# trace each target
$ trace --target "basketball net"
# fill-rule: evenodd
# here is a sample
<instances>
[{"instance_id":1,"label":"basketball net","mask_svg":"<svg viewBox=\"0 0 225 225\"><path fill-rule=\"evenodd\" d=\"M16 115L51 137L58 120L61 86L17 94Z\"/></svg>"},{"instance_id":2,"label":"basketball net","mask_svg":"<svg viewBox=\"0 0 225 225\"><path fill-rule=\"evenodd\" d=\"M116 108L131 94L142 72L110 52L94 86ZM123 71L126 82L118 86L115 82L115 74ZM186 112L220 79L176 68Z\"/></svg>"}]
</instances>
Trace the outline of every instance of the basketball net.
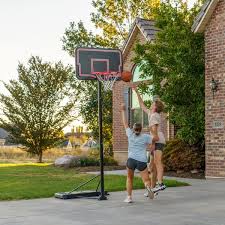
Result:
<instances>
[{"instance_id":1,"label":"basketball net","mask_svg":"<svg viewBox=\"0 0 225 225\"><path fill-rule=\"evenodd\" d=\"M93 73L97 78L103 85L105 91L109 91L112 90L114 84L116 80L120 77L120 73L116 72L108 72L110 73L104 72L96 72L94 73Z\"/></svg>"}]
</instances>

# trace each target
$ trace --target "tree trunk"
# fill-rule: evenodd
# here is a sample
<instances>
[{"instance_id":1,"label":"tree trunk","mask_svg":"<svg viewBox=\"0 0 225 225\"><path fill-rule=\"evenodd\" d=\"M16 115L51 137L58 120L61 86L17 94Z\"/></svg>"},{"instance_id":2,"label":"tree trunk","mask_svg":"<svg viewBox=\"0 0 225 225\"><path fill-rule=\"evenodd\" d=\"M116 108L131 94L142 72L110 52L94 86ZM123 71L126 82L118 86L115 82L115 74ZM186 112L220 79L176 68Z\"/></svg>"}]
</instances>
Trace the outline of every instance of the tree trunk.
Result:
<instances>
[{"instance_id":1,"label":"tree trunk","mask_svg":"<svg viewBox=\"0 0 225 225\"><path fill-rule=\"evenodd\" d=\"M42 163L42 155L43 155L42 151L41 151L38 156L39 156L38 162L41 163Z\"/></svg>"}]
</instances>

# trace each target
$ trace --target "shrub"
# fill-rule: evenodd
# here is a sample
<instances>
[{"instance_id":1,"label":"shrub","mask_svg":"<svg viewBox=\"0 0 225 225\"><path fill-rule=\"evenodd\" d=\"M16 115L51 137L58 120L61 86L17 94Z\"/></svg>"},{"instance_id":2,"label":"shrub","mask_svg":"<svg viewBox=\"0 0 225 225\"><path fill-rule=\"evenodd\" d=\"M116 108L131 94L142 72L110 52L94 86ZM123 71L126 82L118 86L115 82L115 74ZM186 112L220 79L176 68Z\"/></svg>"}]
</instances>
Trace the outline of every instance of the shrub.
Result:
<instances>
[{"instance_id":1,"label":"shrub","mask_svg":"<svg viewBox=\"0 0 225 225\"><path fill-rule=\"evenodd\" d=\"M97 158L92 157L88 156L90 157L84 156L86 157L81 157L80 160L80 165L81 167L90 166L100 166L100 162L99 157ZM111 157L107 156L109 157L104 157L104 164L105 166L109 166L118 165L117 161Z\"/></svg>"},{"instance_id":2,"label":"shrub","mask_svg":"<svg viewBox=\"0 0 225 225\"><path fill-rule=\"evenodd\" d=\"M99 150L95 148L94 148L90 150L89 149L88 155L89 157L98 158L99 158Z\"/></svg>"},{"instance_id":3,"label":"shrub","mask_svg":"<svg viewBox=\"0 0 225 225\"><path fill-rule=\"evenodd\" d=\"M81 157L80 160L80 165L81 167L92 166L99 166L99 160L95 158L91 157Z\"/></svg>"},{"instance_id":4,"label":"shrub","mask_svg":"<svg viewBox=\"0 0 225 225\"><path fill-rule=\"evenodd\" d=\"M113 157L109 156L105 157L104 158L104 165L109 166L114 166L118 165L118 163Z\"/></svg>"},{"instance_id":5,"label":"shrub","mask_svg":"<svg viewBox=\"0 0 225 225\"><path fill-rule=\"evenodd\" d=\"M81 160L80 156L75 156L77 157L74 157L72 161L70 166L68 166L72 168L73 167L77 167L81 166Z\"/></svg>"},{"instance_id":6,"label":"shrub","mask_svg":"<svg viewBox=\"0 0 225 225\"><path fill-rule=\"evenodd\" d=\"M80 166L99 166L100 164L100 159L99 150L97 149L92 149L88 154L88 156L82 158L83 165L81 162L82 165ZM117 161L111 156L107 155L109 154L104 154L104 164L105 166L109 166L118 165Z\"/></svg>"},{"instance_id":7,"label":"shrub","mask_svg":"<svg viewBox=\"0 0 225 225\"><path fill-rule=\"evenodd\" d=\"M169 141L168 141L164 151L163 159L165 167L165 170L170 171L175 171L179 170L188 171L196 169L199 170L204 170L205 162L205 152L203 147L191 146L180 140L176 139L173 140Z\"/></svg>"}]
</instances>

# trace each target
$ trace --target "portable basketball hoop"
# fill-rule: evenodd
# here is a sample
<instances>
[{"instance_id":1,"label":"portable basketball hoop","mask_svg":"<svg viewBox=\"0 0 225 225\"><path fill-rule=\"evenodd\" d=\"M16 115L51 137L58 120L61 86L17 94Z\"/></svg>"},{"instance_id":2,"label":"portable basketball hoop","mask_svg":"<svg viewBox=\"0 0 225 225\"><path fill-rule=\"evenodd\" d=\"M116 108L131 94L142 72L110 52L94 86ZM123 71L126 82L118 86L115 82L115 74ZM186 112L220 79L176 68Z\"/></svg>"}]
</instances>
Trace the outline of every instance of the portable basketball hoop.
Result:
<instances>
[{"instance_id":1,"label":"portable basketball hoop","mask_svg":"<svg viewBox=\"0 0 225 225\"><path fill-rule=\"evenodd\" d=\"M107 193L104 189L104 155L103 146L102 123L102 97L101 86L103 85L105 91L112 90L114 84L116 80L120 80L122 72L123 67L122 62L122 54L120 50L116 49L90 48L77 48L75 54L76 71L76 75L79 80L98 80L98 96L96 96L98 99L98 111L99 133L100 167L100 174L92 179L80 185L69 192L63 192L55 193L55 197L63 199L86 197L99 197L98 200L106 200ZM98 186L95 191L83 192L77 192L77 190L93 180L100 177L100 181ZM100 191L97 190L100 185Z\"/></svg>"},{"instance_id":2,"label":"portable basketball hoop","mask_svg":"<svg viewBox=\"0 0 225 225\"><path fill-rule=\"evenodd\" d=\"M120 79L121 75L119 72L94 72L93 74L95 75L97 79L101 82L103 86L105 91L109 91L112 90L114 84L116 80Z\"/></svg>"}]
</instances>

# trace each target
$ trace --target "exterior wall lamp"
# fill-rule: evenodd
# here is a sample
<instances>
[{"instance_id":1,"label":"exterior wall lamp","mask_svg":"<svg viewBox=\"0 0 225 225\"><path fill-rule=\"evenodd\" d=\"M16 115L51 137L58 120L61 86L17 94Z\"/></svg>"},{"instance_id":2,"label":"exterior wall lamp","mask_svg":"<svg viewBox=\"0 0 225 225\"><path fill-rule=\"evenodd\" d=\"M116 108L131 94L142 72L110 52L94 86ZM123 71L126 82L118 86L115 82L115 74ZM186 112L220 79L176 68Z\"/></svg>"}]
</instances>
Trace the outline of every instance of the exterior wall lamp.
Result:
<instances>
[{"instance_id":1,"label":"exterior wall lamp","mask_svg":"<svg viewBox=\"0 0 225 225\"><path fill-rule=\"evenodd\" d=\"M218 81L216 81L213 77L210 83L211 90L213 94L213 100L214 98L215 91L216 93L218 90Z\"/></svg>"}]
</instances>

